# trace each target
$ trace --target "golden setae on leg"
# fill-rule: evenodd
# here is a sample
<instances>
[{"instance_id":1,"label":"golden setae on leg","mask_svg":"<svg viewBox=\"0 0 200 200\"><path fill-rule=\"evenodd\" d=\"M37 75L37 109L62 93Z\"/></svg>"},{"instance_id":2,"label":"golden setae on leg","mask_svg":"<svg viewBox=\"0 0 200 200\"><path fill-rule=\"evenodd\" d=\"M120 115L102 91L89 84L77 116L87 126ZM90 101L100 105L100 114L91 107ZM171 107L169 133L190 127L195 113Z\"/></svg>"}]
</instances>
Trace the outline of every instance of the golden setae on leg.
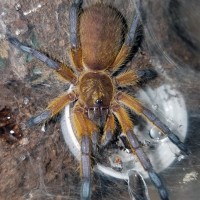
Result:
<instances>
[{"instance_id":1,"label":"golden setae on leg","mask_svg":"<svg viewBox=\"0 0 200 200\"><path fill-rule=\"evenodd\" d=\"M45 121L46 121L55 115L59 112L67 105L71 102L75 101L77 98L77 96L75 92L71 92L60 96L55 99L48 105L47 109L42 112L39 114L30 118L27 122L26 125L28 129L30 127L36 125Z\"/></svg>"},{"instance_id":2,"label":"golden setae on leg","mask_svg":"<svg viewBox=\"0 0 200 200\"><path fill-rule=\"evenodd\" d=\"M134 111L139 115L141 115L146 119L156 126L158 128L165 134L167 135L171 142L175 144L182 152L188 154L189 152L188 148L183 144L180 140L165 124L161 122L159 118L158 118L148 109L143 106L142 105L140 102L133 97L125 93L121 92L120 92L117 97L118 101L122 103Z\"/></svg>"},{"instance_id":3,"label":"golden setae on leg","mask_svg":"<svg viewBox=\"0 0 200 200\"><path fill-rule=\"evenodd\" d=\"M168 193L158 174L155 172L150 161L145 153L142 148L139 141L138 140L136 135L134 134L133 129L133 125L125 109L122 107L118 105L114 105L112 110L115 115L117 118L122 128L123 134L127 137L131 147L133 153L136 154L141 163L143 167L148 173L150 178L153 183L157 188L162 199L164 200L168 200Z\"/></svg>"},{"instance_id":4,"label":"golden setae on leg","mask_svg":"<svg viewBox=\"0 0 200 200\"><path fill-rule=\"evenodd\" d=\"M77 103L74 108L73 110L72 119L74 127L75 130L79 141L81 146L81 176L82 180L81 191L81 199L89 199L91 195L91 181L92 177L91 168L92 164L91 160L92 150L92 144L93 146L93 151L96 151L96 139L95 137L98 132L98 128L96 126L92 121L88 119L86 114L84 113L84 109Z\"/></svg>"}]
</instances>

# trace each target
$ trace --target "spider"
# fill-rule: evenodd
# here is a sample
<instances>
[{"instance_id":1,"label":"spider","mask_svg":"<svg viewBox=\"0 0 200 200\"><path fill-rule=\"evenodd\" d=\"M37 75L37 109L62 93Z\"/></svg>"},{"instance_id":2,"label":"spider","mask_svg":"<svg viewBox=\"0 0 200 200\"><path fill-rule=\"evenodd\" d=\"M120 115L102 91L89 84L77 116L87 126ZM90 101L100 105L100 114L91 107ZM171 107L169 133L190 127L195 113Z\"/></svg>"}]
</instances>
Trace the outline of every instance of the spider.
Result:
<instances>
[{"instance_id":1,"label":"spider","mask_svg":"<svg viewBox=\"0 0 200 200\"><path fill-rule=\"evenodd\" d=\"M129 94L120 90L119 87L133 86L139 81L145 78L151 78L152 74L150 69L134 71L129 69L114 76L113 74L124 64L131 51L138 26L140 22L139 12L136 12L129 29L124 35L125 26L122 14L115 8L101 1L82 10L82 0L75 0L72 4L70 10L70 46L71 44L70 54L72 69L68 66L53 60L44 54L22 43L18 39L8 35L8 41L17 48L22 51L30 54L46 64L65 79L73 85L73 90L67 92L53 100L43 112L31 118L27 122L27 127L36 125L50 118L58 113L67 105L72 104L71 117L75 132L81 146L81 188L80 195L82 200L91 199L92 163L91 158L98 149L98 136L100 128L103 128L103 133L101 141L102 146L107 145L112 138L116 127L115 122L116 117L121 127L123 134L128 140L131 147L132 151L138 158L144 168L148 173L151 180L157 189L162 200L168 200L168 193L158 174L154 170L149 159L144 152L133 130L134 125L127 112L128 108L152 123L176 145L182 152L187 153L187 148L174 133L153 114L150 110L146 108L135 98Z\"/></svg>"}]
</instances>

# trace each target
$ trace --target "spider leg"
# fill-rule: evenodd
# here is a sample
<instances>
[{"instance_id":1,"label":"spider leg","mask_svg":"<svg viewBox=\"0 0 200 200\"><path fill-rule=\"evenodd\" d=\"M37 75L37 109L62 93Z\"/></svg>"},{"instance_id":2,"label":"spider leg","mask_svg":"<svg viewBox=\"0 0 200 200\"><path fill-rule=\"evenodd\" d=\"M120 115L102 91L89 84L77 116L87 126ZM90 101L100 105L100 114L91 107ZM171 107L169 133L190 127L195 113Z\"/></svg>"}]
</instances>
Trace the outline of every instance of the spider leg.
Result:
<instances>
[{"instance_id":1,"label":"spider leg","mask_svg":"<svg viewBox=\"0 0 200 200\"><path fill-rule=\"evenodd\" d=\"M137 71L137 75L140 80L149 80L153 79L157 77L157 72L155 70L151 69L142 69L144 70L139 70Z\"/></svg>"},{"instance_id":2,"label":"spider leg","mask_svg":"<svg viewBox=\"0 0 200 200\"><path fill-rule=\"evenodd\" d=\"M131 26L126 38L125 39L124 43L114 62L110 68L113 71L117 71L119 67L123 64L130 53L131 50L133 45L136 33L137 28L140 23L139 15L137 12L133 19Z\"/></svg>"},{"instance_id":3,"label":"spider leg","mask_svg":"<svg viewBox=\"0 0 200 200\"><path fill-rule=\"evenodd\" d=\"M60 96L55 99L48 105L47 109L42 112L39 114L30 118L27 122L26 125L28 129L30 127L36 125L47 120L58 113L59 112L67 105L71 102L75 101L77 99L77 95L73 92L66 94Z\"/></svg>"},{"instance_id":4,"label":"spider leg","mask_svg":"<svg viewBox=\"0 0 200 200\"><path fill-rule=\"evenodd\" d=\"M143 106L133 97L129 95L122 92L120 93L119 93L117 98L119 102L123 103L125 105L134 111L138 114L141 115L156 126L157 127L165 134L167 135L171 142L175 144L182 152L188 154L189 152L188 148L184 145L176 135L163 123L148 109Z\"/></svg>"},{"instance_id":5,"label":"spider leg","mask_svg":"<svg viewBox=\"0 0 200 200\"><path fill-rule=\"evenodd\" d=\"M142 148L136 136L133 131L133 125L125 109L123 108L118 104L114 104L112 107L112 112L114 113L118 120L122 128L123 133L125 134L128 139L132 149L133 153L135 153L140 161L140 162L145 170L147 171L151 180L155 186L158 190L161 198L163 200L168 200L168 193L158 174L155 172L150 161L145 153Z\"/></svg>"},{"instance_id":6,"label":"spider leg","mask_svg":"<svg viewBox=\"0 0 200 200\"><path fill-rule=\"evenodd\" d=\"M131 85L135 85L140 79L140 78L135 71L131 70L128 70L128 71L121 73L114 78L115 84L118 88L119 86L121 87L125 87Z\"/></svg>"},{"instance_id":7,"label":"spider leg","mask_svg":"<svg viewBox=\"0 0 200 200\"><path fill-rule=\"evenodd\" d=\"M114 132L116 125L115 127L115 122L114 115L111 113L109 113L107 119L104 129L104 133L101 140L101 144L103 147L107 145L111 140L113 136Z\"/></svg>"},{"instance_id":8,"label":"spider leg","mask_svg":"<svg viewBox=\"0 0 200 200\"><path fill-rule=\"evenodd\" d=\"M84 135L82 138L81 143L81 163L82 177L81 194L81 200L85 200L90 199L91 193L91 157L91 152L90 143L91 143L90 139L88 135Z\"/></svg>"},{"instance_id":9,"label":"spider leg","mask_svg":"<svg viewBox=\"0 0 200 200\"><path fill-rule=\"evenodd\" d=\"M70 10L69 16L70 20L70 37L71 49L70 53L71 59L72 62L74 67L75 67L77 71L81 71L83 70L82 59L82 50L80 46L79 36L79 18L81 6L83 2L81 1L83 0L75 0L72 4Z\"/></svg>"},{"instance_id":10,"label":"spider leg","mask_svg":"<svg viewBox=\"0 0 200 200\"><path fill-rule=\"evenodd\" d=\"M75 74L73 72L69 67L59 63L53 60L44 54L32 48L27 46L21 42L16 38L11 36L8 36L7 38L10 43L16 48L26 53L28 53L30 54L39 60L45 63L46 65L54 70L66 80L74 84L77 82L77 78Z\"/></svg>"},{"instance_id":11,"label":"spider leg","mask_svg":"<svg viewBox=\"0 0 200 200\"><path fill-rule=\"evenodd\" d=\"M150 80L155 78L157 75L156 71L155 71L151 69L143 69L145 70L140 70L136 71L130 70L123 72L116 76L114 80L115 80L115 85L118 87L124 87L132 85L132 86L136 84L140 81Z\"/></svg>"},{"instance_id":12,"label":"spider leg","mask_svg":"<svg viewBox=\"0 0 200 200\"><path fill-rule=\"evenodd\" d=\"M70 39L71 47L75 49L76 49L80 46L79 42L78 33L78 29L79 15L79 11L82 4L83 3L82 0L74 0L74 1L71 6L69 15L70 19Z\"/></svg>"},{"instance_id":13,"label":"spider leg","mask_svg":"<svg viewBox=\"0 0 200 200\"><path fill-rule=\"evenodd\" d=\"M81 191L81 200L89 200L91 195L91 180L92 176L91 169L92 164L91 159L91 151L92 153L91 143L96 144L96 140L90 139L96 136L93 135L98 132L98 130L96 126L92 121L88 119L86 114L84 113L84 109L78 104L76 104L73 110L73 119L72 117L74 127L76 130L76 134L81 145L81 176L82 180Z\"/></svg>"},{"instance_id":14,"label":"spider leg","mask_svg":"<svg viewBox=\"0 0 200 200\"><path fill-rule=\"evenodd\" d=\"M92 144L92 151L94 156L95 156L97 152L97 148L99 136L99 134L96 130L95 132L93 132L91 136Z\"/></svg>"}]
</instances>

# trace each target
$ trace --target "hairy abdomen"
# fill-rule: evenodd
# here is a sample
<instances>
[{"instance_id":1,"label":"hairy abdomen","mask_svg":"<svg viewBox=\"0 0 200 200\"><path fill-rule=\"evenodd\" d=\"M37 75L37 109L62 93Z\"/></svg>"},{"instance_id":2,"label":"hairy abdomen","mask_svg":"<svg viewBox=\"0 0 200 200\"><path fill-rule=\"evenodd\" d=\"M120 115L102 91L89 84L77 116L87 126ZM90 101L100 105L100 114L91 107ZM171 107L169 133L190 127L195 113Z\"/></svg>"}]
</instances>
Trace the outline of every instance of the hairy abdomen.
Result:
<instances>
[{"instance_id":1,"label":"hairy abdomen","mask_svg":"<svg viewBox=\"0 0 200 200\"><path fill-rule=\"evenodd\" d=\"M123 38L123 29L124 25L123 23L122 16L115 9L110 7L103 4L97 4L93 6L88 8L81 14L80 19L80 39L82 50L83 62L86 67L93 70L103 70L109 67L114 61L121 47L122 42Z\"/></svg>"}]
</instances>

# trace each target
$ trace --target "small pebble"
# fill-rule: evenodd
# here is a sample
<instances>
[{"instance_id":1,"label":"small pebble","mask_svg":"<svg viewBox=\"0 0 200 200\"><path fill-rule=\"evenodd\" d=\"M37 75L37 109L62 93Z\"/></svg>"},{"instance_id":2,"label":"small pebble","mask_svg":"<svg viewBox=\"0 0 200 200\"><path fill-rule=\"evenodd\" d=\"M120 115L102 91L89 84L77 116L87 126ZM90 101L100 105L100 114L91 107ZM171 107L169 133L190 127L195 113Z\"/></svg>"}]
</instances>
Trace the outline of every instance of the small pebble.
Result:
<instances>
[{"instance_id":1,"label":"small pebble","mask_svg":"<svg viewBox=\"0 0 200 200\"><path fill-rule=\"evenodd\" d=\"M28 138L22 138L19 143L22 145L26 145L30 143L29 142Z\"/></svg>"},{"instance_id":2,"label":"small pebble","mask_svg":"<svg viewBox=\"0 0 200 200\"><path fill-rule=\"evenodd\" d=\"M26 97L25 96L23 103L26 105L29 103L29 99Z\"/></svg>"}]
</instances>

